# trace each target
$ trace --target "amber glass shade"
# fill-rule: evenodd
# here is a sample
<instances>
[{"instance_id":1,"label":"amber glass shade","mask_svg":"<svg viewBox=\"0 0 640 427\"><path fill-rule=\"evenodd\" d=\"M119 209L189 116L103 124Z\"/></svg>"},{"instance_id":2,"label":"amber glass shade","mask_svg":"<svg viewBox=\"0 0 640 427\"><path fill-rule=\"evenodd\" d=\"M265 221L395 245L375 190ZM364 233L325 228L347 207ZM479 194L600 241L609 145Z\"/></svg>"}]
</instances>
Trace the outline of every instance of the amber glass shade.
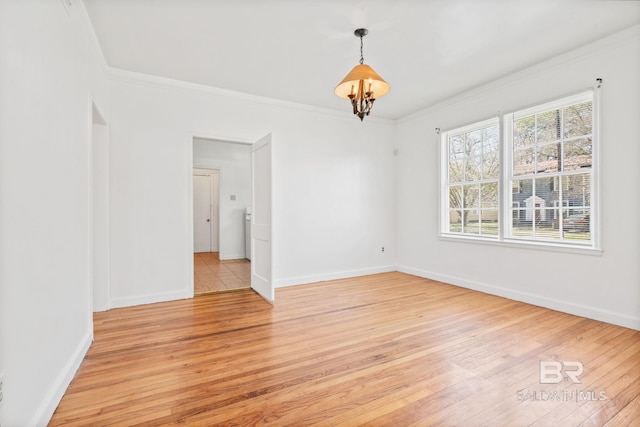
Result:
<instances>
[{"instance_id":1,"label":"amber glass shade","mask_svg":"<svg viewBox=\"0 0 640 427\"><path fill-rule=\"evenodd\" d=\"M382 77L375 72L369 65L363 64L359 64L353 68L349 74L341 81L335 89L335 94L340 97L345 99L349 99L349 95L355 95L356 98L360 98L358 92L360 85L360 81L364 81L362 87L366 92L373 92L371 97L376 98L384 96L391 88Z\"/></svg>"}]
</instances>

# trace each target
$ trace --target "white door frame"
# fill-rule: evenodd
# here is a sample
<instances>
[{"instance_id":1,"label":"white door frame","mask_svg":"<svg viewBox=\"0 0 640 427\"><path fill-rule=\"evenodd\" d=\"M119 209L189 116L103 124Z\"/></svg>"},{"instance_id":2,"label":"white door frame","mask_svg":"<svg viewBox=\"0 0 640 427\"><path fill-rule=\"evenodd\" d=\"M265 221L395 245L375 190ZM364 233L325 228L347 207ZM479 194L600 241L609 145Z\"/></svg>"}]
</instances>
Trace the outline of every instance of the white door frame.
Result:
<instances>
[{"instance_id":1,"label":"white door frame","mask_svg":"<svg viewBox=\"0 0 640 427\"><path fill-rule=\"evenodd\" d=\"M262 137L257 139L238 138L213 134L205 132L193 132L188 135L187 141L188 147L187 167L188 175L186 179L188 191L187 218L189 225L187 232L187 246L189 249L185 251L185 261L187 265L187 269L188 277L184 278L187 286L185 290L186 296L192 298L194 295L194 258L193 249L194 245L193 238L194 234L193 213L193 169L198 167L194 167L193 146L194 138L211 139L226 142L252 146L255 143L260 141L267 136L271 137L271 133L266 134ZM223 171L220 167L220 174L221 178L220 185L220 191L222 195L222 179ZM271 271L273 271L273 254L270 259ZM255 192L252 184L252 198ZM273 237L271 240L271 246L273 249ZM273 192L272 190L271 199L273 204ZM252 258L252 264L256 261ZM253 174L253 164L252 166L252 176ZM273 226L272 228L272 237L273 235Z\"/></svg>"}]
</instances>

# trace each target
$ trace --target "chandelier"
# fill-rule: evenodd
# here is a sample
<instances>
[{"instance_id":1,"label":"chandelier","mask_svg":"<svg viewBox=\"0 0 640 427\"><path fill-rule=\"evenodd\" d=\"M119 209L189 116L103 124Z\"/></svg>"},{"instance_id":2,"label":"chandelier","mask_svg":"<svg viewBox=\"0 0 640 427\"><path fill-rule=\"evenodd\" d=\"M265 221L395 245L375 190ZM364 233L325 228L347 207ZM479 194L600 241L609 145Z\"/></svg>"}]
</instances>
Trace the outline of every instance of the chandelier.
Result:
<instances>
[{"instance_id":1,"label":"chandelier","mask_svg":"<svg viewBox=\"0 0 640 427\"><path fill-rule=\"evenodd\" d=\"M353 108L353 113L363 121L365 115L369 115L376 99L383 96L390 90L390 86L368 65L364 64L363 53L363 37L368 34L368 30L364 28L354 30L354 35L360 38L360 58L359 65L356 65L338 85L335 89L335 94L341 98L350 100Z\"/></svg>"}]
</instances>

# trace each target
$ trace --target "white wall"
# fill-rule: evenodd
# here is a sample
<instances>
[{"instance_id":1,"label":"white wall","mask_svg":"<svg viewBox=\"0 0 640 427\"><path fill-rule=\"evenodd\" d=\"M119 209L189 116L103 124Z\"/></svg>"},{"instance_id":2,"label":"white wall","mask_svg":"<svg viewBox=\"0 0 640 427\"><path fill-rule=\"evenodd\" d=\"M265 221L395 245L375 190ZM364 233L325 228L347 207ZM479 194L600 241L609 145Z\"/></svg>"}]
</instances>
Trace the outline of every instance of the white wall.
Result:
<instances>
[{"instance_id":1,"label":"white wall","mask_svg":"<svg viewBox=\"0 0 640 427\"><path fill-rule=\"evenodd\" d=\"M193 147L194 168L220 169L220 259L238 259L245 258L245 213L246 207L251 205L251 146L247 145L200 138L194 138ZM235 196L235 200L231 200L231 195Z\"/></svg>"},{"instance_id":2,"label":"white wall","mask_svg":"<svg viewBox=\"0 0 640 427\"><path fill-rule=\"evenodd\" d=\"M61 1L41 0L11 0L0 2L0 305L0 371L5 372L4 403L0 409L0 424L4 426L45 425L59 401L91 341L92 331L90 289L90 167L91 97L105 111L104 76L76 6L72 6L68 15Z\"/></svg>"},{"instance_id":3,"label":"white wall","mask_svg":"<svg viewBox=\"0 0 640 427\"><path fill-rule=\"evenodd\" d=\"M580 49L442 103L403 120L398 125L399 154L397 167L398 175L397 213L398 262L401 270L488 292L618 324L640 329L640 222L633 218L635 212L640 212L640 200L636 186L640 181L640 127L638 123L640 112L640 26L590 46ZM507 112L557 98L594 86L596 78L602 78L601 183L602 256L596 256L445 241L438 239L439 180L438 171L438 142L434 130L437 126L445 130L495 116L498 111Z\"/></svg>"},{"instance_id":4,"label":"white wall","mask_svg":"<svg viewBox=\"0 0 640 427\"><path fill-rule=\"evenodd\" d=\"M111 141L111 208L111 278L112 304L116 306L188 297L192 279L192 248L189 212L193 136L204 136L221 140L253 142L272 131L273 138L274 279L279 286L393 269L393 160L392 147L393 123L368 118L362 123L349 112L349 105L345 104L344 114L329 113L307 107L263 100L160 79L116 71L109 84L112 112L110 119ZM386 245L386 252L380 252L381 245Z\"/></svg>"}]
</instances>

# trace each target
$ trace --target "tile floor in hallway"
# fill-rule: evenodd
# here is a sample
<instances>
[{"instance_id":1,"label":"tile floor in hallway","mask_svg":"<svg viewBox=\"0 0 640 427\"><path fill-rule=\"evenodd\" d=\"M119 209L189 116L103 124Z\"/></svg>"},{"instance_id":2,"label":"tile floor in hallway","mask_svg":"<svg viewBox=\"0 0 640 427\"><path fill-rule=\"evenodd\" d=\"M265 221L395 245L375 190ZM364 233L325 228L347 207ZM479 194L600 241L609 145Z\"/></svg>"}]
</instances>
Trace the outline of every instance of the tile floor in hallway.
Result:
<instances>
[{"instance_id":1,"label":"tile floor in hallway","mask_svg":"<svg viewBox=\"0 0 640 427\"><path fill-rule=\"evenodd\" d=\"M194 294L200 294L204 293L246 288L250 288L251 272L251 262L246 259L228 260L220 261L218 252L194 253Z\"/></svg>"}]
</instances>

